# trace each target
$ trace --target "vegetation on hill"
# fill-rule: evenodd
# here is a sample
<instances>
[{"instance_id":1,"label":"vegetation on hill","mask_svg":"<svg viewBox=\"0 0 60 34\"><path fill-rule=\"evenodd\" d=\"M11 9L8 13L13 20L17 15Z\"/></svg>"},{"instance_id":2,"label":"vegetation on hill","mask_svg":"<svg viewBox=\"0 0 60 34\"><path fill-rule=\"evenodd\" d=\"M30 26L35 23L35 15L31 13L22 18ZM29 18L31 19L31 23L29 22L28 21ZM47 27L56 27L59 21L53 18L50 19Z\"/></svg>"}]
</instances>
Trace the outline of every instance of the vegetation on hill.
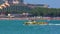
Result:
<instances>
[{"instance_id":1,"label":"vegetation on hill","mask_svg":"<svg viewBox=\"0 0 60 34\"><path fill-rule=\"evenodd\" d=\"M32 11L32 13L37 15L40 16L46 16L55 17L60 16L60 9L54 8L42 8L36 7L38 8L34 8Z\"/></svg>"}]
</instances>

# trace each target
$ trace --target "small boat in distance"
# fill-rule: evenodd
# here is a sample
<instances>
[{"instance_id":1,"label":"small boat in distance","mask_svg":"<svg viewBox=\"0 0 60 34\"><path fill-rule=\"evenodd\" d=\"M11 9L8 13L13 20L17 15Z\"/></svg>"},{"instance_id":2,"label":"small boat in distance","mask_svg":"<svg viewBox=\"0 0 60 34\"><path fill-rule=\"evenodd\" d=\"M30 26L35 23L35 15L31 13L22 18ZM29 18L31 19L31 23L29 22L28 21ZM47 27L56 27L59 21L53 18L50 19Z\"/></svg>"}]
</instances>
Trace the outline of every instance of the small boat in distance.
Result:
<instances>
[{"instance_id":1,"label":"small boat in distance","mask_svg":"<svg viewBox=\"0 0 60 34\"><path fill-rule=\"evenodd\" d=\"M34 20L30 20L30 21L23 23L26 25L44 25L49 23L46 22L37 22Z\"/></svg>"}]
</instances>

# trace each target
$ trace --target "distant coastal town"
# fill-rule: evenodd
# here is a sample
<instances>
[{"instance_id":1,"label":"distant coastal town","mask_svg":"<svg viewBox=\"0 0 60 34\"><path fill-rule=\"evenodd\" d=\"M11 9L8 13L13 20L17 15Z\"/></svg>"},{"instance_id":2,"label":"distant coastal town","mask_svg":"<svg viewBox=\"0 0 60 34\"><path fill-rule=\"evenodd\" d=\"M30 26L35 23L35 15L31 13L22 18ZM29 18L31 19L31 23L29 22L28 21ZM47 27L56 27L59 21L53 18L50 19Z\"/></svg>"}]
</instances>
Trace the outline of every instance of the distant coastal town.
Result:
<instances>
[{"instance_id":1,"label":"distant coastal town","mask_svg":"<svg viewBox=\"0 0 60 34\"><path fill-rule=\"evenodd\" d=\"M56 20L60 20L60 9L54 8L47 8L50 6L47 4L27 4L29 3L25 4L24 1L25 0L7 0L3 1L3 3L0 3L0 17L1 21L3 19L8 19L6 20L10 19L15 20L15 19L22 20L34 19L35 20L43 20L41 19L46 20L52 20L52 19Z\"/></svg>"}]
</instances>

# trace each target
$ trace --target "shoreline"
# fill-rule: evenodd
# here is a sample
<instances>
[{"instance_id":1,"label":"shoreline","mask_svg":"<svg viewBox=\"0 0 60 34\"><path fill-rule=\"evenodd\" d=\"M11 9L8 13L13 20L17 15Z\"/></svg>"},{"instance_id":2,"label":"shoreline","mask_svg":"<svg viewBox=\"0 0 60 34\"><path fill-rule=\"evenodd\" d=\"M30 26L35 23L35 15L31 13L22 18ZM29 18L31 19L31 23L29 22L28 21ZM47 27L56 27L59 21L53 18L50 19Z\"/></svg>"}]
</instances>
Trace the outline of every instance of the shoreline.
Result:
<instances>
[{"instance_id":1,"label":"shoreline","mask_svg":"<svg viewBox=\"0 0 60 34\"><path fill-rule=\"evenodd\" d=\"M46 17L38 18L34 17L36 18L32 17L28 17L24 18L0 18L0 20L60 20L60 17L50 18L52 17Z\"/></svg>"}]
</instances>

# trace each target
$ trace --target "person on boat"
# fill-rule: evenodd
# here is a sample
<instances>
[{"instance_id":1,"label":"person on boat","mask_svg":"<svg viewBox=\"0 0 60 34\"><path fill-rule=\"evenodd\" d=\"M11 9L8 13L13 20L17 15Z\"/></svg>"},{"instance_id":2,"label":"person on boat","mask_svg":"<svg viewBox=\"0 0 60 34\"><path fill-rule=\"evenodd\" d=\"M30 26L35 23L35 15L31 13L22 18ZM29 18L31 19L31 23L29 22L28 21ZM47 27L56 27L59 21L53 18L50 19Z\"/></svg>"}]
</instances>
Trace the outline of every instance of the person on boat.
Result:
<instances>
[{"instance_id":1,"label":"person on boat","mask_svg":"<svg viewBox=\"0 0 60 34\"><path fill-rule=\"evenodd\" d=\"M32 24L36 24L36 21L35 20L31 20Z\"/></svg>"}]
</instances>

